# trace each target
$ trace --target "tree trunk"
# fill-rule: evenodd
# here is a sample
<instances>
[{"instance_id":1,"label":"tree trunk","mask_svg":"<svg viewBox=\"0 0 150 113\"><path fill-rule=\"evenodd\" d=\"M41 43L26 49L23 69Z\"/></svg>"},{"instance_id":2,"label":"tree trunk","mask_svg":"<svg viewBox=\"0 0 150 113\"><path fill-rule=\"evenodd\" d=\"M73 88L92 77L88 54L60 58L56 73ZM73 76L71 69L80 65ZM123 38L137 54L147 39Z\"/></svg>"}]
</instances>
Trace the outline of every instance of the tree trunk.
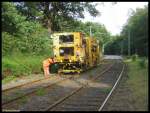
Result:
<instances>
[{"instance_id":1,"label":"tree trunk","mask_svg":"<svg viewBox=\"0 0 150 113\"><path fill-rule=\"evenodd\" d=\"M48 31L51 35L52 31L52 29L51 26L52 28L52 24L49 18L47 21L48 26L47 24L48 30Z\"/></svg>"}]
</instances>

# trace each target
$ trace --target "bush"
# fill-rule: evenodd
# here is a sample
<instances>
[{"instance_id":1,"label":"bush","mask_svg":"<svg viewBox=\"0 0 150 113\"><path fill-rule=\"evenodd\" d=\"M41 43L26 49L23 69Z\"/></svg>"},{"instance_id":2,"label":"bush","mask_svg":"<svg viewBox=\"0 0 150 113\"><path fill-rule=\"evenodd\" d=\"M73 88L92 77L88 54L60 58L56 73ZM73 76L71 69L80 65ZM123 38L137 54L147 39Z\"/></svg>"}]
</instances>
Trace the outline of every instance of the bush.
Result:
<instances>
[{"instance_id":1,"label":"bush","mask_svg":"<svg viewBox=\"0 0 150 113\"><path fill-rule=\"evenodd\" d=\"M137 56L139 55L135 54L131 56L132 60L133 61L137 61L135 60L139 57Z\"/></svg>"},{"instance_id":2,"label":"bush","mask_svg":"<svg viewBox=\"0 0 150 113\"><path fill-rule=\"evenodd\" d=\"M140 60L139 61L139 65L141 68L145 68L146 66L146 59L144 58Z\"/></svg>"},{"instance_id":3,"label":"bush","mask_svg":"<svg viewBox=\"0 0 150 113\"><path fill-rule=\"evenodd\" d=\"M42 61L49 56L45 55L47 56L43 55L33 55L27 54L29 55L19 53L17 54L17 53L10 56L3 56L2 61L2 72L3 78L7 77L8 76L21 76L30 75L31 73L34 74L38 74L43 73L41 69L42 67Z\"/></svg>"},{"instance_id":4,"label":"bush","mask_svg":"<svg viewBox=\"0 0 150 113\"><path fill-rule=\"evenodd\" d=\"M7 55L5 54L10 53L11 54L14 48L15 43L14 36L13 36L6 32L2 32L2 56Z\"/></svg>"},{"instance_id":5,"label":"bush","mask_svg":"<svg viewBox=\"0 0 150 113\"><path fill-rule=\"evenodd\" d=\"M126 56L127 59L130 59L132 57L130 56Z\"/></svg>"}]
</instances>

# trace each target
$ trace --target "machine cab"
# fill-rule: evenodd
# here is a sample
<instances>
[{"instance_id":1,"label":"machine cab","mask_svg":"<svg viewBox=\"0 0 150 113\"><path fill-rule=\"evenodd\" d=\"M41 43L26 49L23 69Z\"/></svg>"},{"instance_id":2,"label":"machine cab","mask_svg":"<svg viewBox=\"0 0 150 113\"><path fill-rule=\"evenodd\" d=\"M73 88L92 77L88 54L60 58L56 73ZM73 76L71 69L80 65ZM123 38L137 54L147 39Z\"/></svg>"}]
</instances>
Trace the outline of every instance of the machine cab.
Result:
<instances>
[{"instance_id":1,"label":"machine cab","mask_svg":"<svg viewBox=\"0 0 150 113\"><path fill-rule=\"evenodd\" d=\"M78 62L79 60L83 60L85 55L85 50L83 46L84 40L83 42L84 38L84 34L80 32L68 32L64 33L55 33L52 35L53 43L53 49L54 55L58 62Z\"/></svg>"}]
</instances>

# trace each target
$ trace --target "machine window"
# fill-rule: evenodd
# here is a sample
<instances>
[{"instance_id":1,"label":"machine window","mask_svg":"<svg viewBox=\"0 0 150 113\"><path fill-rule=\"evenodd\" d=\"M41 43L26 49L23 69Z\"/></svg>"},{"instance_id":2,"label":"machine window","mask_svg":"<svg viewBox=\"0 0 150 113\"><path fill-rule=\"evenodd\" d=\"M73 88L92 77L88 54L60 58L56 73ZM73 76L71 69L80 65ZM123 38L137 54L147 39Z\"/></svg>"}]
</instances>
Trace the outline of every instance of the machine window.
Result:
<instances>
[{"instance_id":1,"label":"machine window","mask_svg":"<svg viewBox=\"0 0 150 113\"><path fill-rule=\"evenodd\" d=\"M69 55L73 56L74 54L74 47L60 47L59 52L60 52L60 56Z\"/></svg>"},{"instance_id":2,"label":"machine window","mask_svg":"<svg viewBox=\"0 0 150 113\"><path fill-rule=\"evenodd\" d=\"M74 41L74 36L72 35L60 35L59 38L59 43L73 43Z\"/></svg>"}]
</instances>

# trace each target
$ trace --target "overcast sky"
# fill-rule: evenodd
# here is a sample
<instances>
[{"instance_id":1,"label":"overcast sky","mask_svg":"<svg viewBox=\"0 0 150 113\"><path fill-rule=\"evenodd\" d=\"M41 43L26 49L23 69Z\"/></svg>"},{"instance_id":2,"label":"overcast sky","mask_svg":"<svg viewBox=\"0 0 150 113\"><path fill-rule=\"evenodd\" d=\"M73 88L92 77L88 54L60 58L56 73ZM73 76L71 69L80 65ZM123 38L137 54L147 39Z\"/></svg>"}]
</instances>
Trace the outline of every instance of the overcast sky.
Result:
<instances>
[{"instance_id":1,"label":"overcast sky","mask_svg":"<svg viewBox=\"0 0 150 113\"><path fill-rule=\"evenodd\" d=\"M129 13L129 9L131 9L136 10L134 9L143 7L149 3L147 2L116 2L118 3L114 5L113 6L111 2L104 2L104 5L100 5L100 1L96 7L96 9L100 11L101 12L101 16L95 18L91 17L87 12L85 15L85 19L81 20L84 22L88 21L97 22L98 22L105 25L106 29L113 35L119 34L123 25L125 24L128 18Z\"/></svg>"}]
</instances>

